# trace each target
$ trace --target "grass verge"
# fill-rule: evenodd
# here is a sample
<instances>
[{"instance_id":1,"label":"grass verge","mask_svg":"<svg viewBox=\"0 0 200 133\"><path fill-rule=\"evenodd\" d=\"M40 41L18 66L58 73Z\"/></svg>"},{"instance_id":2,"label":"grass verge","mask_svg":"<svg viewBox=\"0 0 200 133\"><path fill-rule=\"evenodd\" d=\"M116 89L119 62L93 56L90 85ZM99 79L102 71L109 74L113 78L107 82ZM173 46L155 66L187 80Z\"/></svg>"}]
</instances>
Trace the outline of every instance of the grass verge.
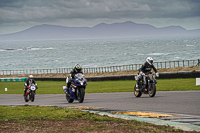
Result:
<instances>
[{"instance_id":1,"label":"grass verge","mask_svg":"<svg viewBox=\"0 0 200 133\"><path fill-rule=\"evenodd\" d=\"M96 114L69 109L57 107L47 107L25 106L20 106L14 107L4 106L0 106L0 132L29 132L27 131L35 132L128 132L184 132L181 130L177 129L167 126L159 126L143 122L139 122L134 120L125 120L117 118L114 118L106 116L101 116Z\"/></svg>"},{"instance_id":2,"label":"grass verge","mask_svg":"<svg viewBox=\"0 0 200 133\"><path fill-rule=\"evenodd\" d=\"M122 80L120 81L102 81L88 82L87 88L86 89L86 93L97 93L116 92L129 92L133 91L133 88L136 82L132 80ZM189 78L185 79L160 79L158 80L158 84L156 85L157 89L157 91L179 91L196 90L200 90L200 86L196 86L196 79L194 78ZM63 94L63 91L62 86L66 86L66 83L62 81L36 81L38 85L39 89L37 90L37 94ZM0 94L22 94L24 89L24 82L0 82ZM6 87L8 91L4 91Z\"/></svg>"}]
</instances>

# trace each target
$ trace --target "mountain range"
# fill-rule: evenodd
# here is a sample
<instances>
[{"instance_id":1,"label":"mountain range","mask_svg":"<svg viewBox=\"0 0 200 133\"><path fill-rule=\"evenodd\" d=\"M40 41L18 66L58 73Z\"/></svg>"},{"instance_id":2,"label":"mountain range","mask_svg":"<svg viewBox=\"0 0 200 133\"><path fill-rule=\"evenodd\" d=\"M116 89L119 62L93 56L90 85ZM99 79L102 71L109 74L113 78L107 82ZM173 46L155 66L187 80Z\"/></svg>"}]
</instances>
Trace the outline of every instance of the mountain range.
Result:
<instances>
[{"instance_id":1,"label":"mountain range","mask_svg":"<svg viewBox=\"0 0 200 133\"><path fill-rule=\"evenodd\" d=\"M105 38L119 38L138 37L159 36L200 36L200 29L192 30L186 30L185 28L178 26L170 26L161 28L157 28L151 25L147 24L139 24L129 21L121 23L119 23L105 24L107 23L101 23L93 27L69 27L53 25L46 25L48 24L38 25L19 32L8 34L0 35L0 41L28 41L33 40L31 41L38 40L59 40L80 39L84 39Z\"/></svg>"}]
</instances>

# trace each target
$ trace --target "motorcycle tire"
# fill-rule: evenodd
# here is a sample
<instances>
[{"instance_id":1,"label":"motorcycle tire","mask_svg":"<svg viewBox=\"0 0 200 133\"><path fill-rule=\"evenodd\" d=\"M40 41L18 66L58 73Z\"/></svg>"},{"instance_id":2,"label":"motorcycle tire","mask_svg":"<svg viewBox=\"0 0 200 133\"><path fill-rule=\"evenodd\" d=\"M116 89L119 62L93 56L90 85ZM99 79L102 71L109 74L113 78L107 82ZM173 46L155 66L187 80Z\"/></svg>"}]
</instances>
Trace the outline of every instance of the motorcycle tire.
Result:
<instances>
[{"instance_id":1,"label":"motorcycle tire","mask_svg":"<svg viewBox=\"0 0 200 133\"><path fill-rule=\"evenodd\" d=\"M148 91L148 93L150 97L154 97L156 93L156 88L155 84L151 84L151 91Z\"/></svg>"},{"instance_id":2,"label":"motorcycle tire","mask_svg":"<svg viewBox=\"0 0 200 133\"><path fill-rule=\"evenodd\" d=\"M35 93L33 92L31 92L31 102L34 102L35 97Z\"/></svg>"},{"instance_id":3,"label":"motorcycle tire","mask_svg":"<svg viewBox=\"0 0 200 133\"><path fill-rule=\"evenodd\" d=\"M142 93L141 91L137 92L136 89L136 84L134 87L134 95L137 97L141 97Z\"/></svg>"},{"instance_id":4,"label":"motorcycle tire","mask_svg":"<svg viewBox=\"0 0 200 133\"><path fill-rule=\"evenodd\" d=\"M30 101L27 99L27 95L26 92L24 98L25 102L26 102Z\"/></svg>"},{"instance_id":5,"label":"motorcycle tire","mask_svg":"<svg viewBox=\"0 0 200 133\"><path fill-rule=\"evenodd\" d=\"M78 96L77 94L78 98L78 102L81 103L84 101L85 91L85 89L84 88L80 88L78 92Z\"/></svg>"},{"instance_id":6,"label":"motorcycle tire","mask_svg":"<svg viewBox=\"0 0 200 133\"><path fill-rule=\"evenodd\" d=\"M75 99L71 99L69 94L68 93L67 91L66 94L66 101L67 99L68 103L72 103L74 100Z\"/></svg>"}]
</instances>

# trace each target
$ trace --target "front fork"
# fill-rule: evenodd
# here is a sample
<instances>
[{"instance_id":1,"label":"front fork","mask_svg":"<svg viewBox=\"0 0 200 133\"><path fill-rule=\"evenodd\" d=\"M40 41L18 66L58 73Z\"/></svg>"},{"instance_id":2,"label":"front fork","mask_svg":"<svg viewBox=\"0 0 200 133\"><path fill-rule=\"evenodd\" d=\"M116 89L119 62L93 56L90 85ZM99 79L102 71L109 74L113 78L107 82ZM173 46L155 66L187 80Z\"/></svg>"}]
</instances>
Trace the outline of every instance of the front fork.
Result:
<instances>
[{"instance_id":1,"label":"front fork","mask_svg":"<svg viewBox=\"0 0 200 133\"><path fill-rule=\"evenodd\" d=\"M150 92L152 90L152 86L156 84L157 84L157 80L156 80L152 83L151 84L149 79L148 81L148 85L149 89Z\"/></svg>"},{"instance_id":2,"label":"front fork","mask_svg":"<svg viewBox=\"0 0 200 133\"><path fill-rule=\"evenodd\" d=\"M148 82L148 88L150 92L152 88L152 87L149 79Z\"/></svg>"}]
</instances>

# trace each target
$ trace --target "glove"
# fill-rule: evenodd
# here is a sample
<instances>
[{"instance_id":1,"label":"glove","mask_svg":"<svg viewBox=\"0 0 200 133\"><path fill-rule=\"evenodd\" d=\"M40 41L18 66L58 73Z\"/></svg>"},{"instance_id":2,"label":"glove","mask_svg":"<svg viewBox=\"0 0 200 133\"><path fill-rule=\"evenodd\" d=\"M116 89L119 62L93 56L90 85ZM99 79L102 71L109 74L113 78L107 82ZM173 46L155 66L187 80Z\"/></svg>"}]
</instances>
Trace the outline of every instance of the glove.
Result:
<instances>
[{"instance_id":1,"label":"glove","mask_svg":"<svg viewBox=\"0 0 200 133\"><path fill-rule=\"evenodd\" d=\"M141 71L140 74L142 75L146 75Z\"/></svg>"},{"instance_id":2,"label":"glove","mask_svg":"<svg viewBox=\"0 0 200 133\"><path fill-rule=\"evenodd\" d=\"M36 88L37 90L38 88L37 83L35 84Z\"/></svg>"},{"instance_id":3,"label":"glove","mask_svg":"<svg viewBox=\"0 0 200 133\"><path fill-rule=\"evenodd\" d=\"M157 71L156 76L157 77L159 77L159 73Z\"/></svg>"}]
</instances>

